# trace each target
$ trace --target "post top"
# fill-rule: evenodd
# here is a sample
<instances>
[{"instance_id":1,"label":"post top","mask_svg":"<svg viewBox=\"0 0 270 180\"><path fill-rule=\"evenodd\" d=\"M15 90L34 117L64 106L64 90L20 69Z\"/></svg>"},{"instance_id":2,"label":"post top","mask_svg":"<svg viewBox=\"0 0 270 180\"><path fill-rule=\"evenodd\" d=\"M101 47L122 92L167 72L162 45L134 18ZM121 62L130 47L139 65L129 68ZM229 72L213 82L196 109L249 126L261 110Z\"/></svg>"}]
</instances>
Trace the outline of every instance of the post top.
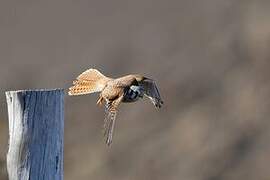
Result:
<instances>
[{"instance_id":1,"label":"post top","mask_svg":"<svg viewBox=\"0 0 270 180\"><path fill-rule=\"evenodd\" d=\"M15 93L30 92L44 92L59 91L64 91L64 89L62 88L56 88L54 89L35 89L21 90L16 90L6 91L6 93Z\"/></svg>"}]
</instances>

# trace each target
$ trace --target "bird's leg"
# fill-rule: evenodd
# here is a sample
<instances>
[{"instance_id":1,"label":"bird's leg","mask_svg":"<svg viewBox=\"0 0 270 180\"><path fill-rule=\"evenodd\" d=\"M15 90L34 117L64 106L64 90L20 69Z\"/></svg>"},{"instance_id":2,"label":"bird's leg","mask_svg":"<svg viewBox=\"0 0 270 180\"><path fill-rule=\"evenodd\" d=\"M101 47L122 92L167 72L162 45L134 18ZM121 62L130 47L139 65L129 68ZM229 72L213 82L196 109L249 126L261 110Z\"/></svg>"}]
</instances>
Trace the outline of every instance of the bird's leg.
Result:
<instances>
[{"instance_id":1,"label":"bird's leg","mask_svg":"<svg viewBox=\"0 0 270 180\"><path fill-rule=\"evenodd\" d=\"M102 106L104 101L104 99L100 94L98 101L97 100L97 105Z\"/></svg>"}]
</instances>

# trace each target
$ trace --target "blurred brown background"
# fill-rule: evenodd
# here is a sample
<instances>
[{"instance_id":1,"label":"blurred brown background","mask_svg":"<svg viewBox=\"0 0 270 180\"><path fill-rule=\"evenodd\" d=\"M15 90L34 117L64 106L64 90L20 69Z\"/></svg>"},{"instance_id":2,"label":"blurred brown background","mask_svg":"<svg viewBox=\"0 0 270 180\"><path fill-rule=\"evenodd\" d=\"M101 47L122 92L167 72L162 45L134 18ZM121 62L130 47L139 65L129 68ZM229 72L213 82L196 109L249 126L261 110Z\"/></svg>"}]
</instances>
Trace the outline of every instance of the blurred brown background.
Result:
<instances>
[{"instance_id":1,"label":"blurred brown background","mask_svg":"<svg viewBox=\"0 0 270 180\"><path fill-rule=\"evenodd\" d=\"M0 85L1 89L0 102L0 180L6 180L5 156L8 146L8 127L7 112L4 92L8 90L63 87L67 88L78 74L90 67L96 68L108 76L116 77L131 73L142 73L156 80L166 105L158 112L147 99L134 104L122 105L117 119L113 145L108 148L104 143L101 129L103 125L104 109L96 106L97 94L78 97L65 97L65 180L86 180L90 179L101 180L109 179L132 180L166 180L240 180L269 179L270 145L270 99L270 1L234 0L132 0L116 0L112 1L96 0L23 0L0 0Z\"/></svg>"}]
</instances>

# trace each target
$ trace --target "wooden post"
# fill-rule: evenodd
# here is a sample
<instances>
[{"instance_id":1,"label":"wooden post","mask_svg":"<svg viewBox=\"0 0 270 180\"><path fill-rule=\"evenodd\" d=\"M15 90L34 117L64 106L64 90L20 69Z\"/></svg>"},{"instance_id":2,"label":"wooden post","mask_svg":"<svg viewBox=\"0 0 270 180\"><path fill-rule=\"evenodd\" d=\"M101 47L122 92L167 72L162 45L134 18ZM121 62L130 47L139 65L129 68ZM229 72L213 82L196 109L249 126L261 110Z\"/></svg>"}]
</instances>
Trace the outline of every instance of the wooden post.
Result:
<instances>
[{"instance_id":1,"label":"wooden post","mask_svg":"<svg viewBox=\"0 0 270 180\"><path fill-rule=\"evenodd\" d=\"M40 90L12 91L6 92L7 103L8 107L9 127L9 147L7 157L7 167L9 180L63 180L63 145L64 123L64 91L60 89L55 90Z\"/></svg>"}]
</instances>

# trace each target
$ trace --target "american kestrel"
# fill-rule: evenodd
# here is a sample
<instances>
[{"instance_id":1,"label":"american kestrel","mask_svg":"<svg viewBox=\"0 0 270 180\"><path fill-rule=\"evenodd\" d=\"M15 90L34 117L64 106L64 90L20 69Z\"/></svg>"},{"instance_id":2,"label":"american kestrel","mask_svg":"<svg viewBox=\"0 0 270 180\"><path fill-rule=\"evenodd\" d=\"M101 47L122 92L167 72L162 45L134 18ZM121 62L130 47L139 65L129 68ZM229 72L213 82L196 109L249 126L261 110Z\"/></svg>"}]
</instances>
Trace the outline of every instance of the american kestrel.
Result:
<instances>
[{"instance_id":1,"label":"american kestrel","mask_svg":"<svg viewBox=\"0 0 270 180\"><path fill-rule=\"evenodd\" d=\"M100 92L99 97L97 104L101 105L105 104L105 110L104 135L107 145L110 145L112 142L113 132L115 121L116 116L118 109L118 107L121 102L125 103L134 102L145 96L149 98L156 108L160 108L163 103L161 98L157 87L154 80L150 79L138 74L127 75L116 79L110 78L105 76L96 69L88 69L77 77L75 81L73 81L73 86L69 88L68 94L72 96L75 95L80 95L92 93L96 92Z\"/></svg>"}]
</instances>

